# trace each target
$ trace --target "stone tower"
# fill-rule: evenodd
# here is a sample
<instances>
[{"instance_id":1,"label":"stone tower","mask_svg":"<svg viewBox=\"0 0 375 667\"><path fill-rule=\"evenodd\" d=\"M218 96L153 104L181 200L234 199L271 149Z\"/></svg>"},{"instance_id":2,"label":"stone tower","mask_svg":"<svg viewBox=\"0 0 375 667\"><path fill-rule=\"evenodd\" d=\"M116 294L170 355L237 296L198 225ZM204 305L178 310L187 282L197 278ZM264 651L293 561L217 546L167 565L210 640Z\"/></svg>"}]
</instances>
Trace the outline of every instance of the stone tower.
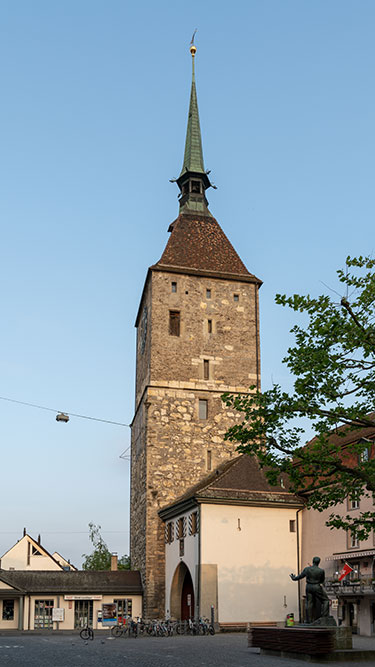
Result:
<instances>
[{"instance_id":1,"label":"stone tower","mask_svg":"<svg viewBox=\"0 0 375 667\"><path fill-rule=\"evenodd\" d=\"M150 618L164 616L164 528L157 511L172 502L216 467L236 453L233 444L224 441L224 434L237 416L222 405L221 396L224 391L248 393L250 384L260 386L258 291L262 282L248 271L208 208L205 192L211 185L208 174L204 167L194 70L195 45L191 49L193 71L185 150L182 170L176 182L179 188L179 216L169 227L170 237L160 260L148 270L136 321L137 343L135 413L132 423L131 467L131 515L130 544L132 568L141 570L144 587L144 616Z\"/></svg>"}]
</instances>

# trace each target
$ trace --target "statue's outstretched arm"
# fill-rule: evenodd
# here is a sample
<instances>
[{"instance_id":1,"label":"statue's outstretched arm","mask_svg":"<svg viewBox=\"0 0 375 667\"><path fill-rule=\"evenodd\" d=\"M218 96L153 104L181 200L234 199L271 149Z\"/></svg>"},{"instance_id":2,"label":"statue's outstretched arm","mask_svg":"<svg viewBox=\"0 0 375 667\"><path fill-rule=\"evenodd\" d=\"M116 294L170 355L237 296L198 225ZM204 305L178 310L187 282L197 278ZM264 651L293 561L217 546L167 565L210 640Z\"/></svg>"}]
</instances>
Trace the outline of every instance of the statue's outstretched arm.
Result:
<instances>
[{"instance_id":1,"label":"statue's outstretched arm","mask_svg":"<svg viewBox=\"0 0 375 667\"><path fill-rule=\"evenodd\" d=\"M304 569L299 575L290 574L290 578L294 581L297 581L305 577L306 577L306 573Z\"/></svg>"}]
</instances>

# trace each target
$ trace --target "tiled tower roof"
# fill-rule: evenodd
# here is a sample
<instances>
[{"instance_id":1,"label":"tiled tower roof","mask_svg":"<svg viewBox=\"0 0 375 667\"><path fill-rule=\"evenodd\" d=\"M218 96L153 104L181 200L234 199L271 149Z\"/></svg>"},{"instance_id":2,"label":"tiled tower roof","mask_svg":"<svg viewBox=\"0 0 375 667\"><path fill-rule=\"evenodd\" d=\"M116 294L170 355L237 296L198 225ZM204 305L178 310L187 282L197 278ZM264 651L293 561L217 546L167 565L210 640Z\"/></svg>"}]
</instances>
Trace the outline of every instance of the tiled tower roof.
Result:
<instances>
[{"instance_id":1,"label":"tiled tower roof","mask_svg":"<svg viewBox=\"0 0 375 667\"><path fill-rule=\"evenodd\" d=\"M215 218L206 216L180 215L170 227L171 235L160 259L152 268L181 270L192 269L198 272L210 273L218 275L223 274L237 276L253 282L262 282L249 272Z\"/></svg>"}]
</instances>

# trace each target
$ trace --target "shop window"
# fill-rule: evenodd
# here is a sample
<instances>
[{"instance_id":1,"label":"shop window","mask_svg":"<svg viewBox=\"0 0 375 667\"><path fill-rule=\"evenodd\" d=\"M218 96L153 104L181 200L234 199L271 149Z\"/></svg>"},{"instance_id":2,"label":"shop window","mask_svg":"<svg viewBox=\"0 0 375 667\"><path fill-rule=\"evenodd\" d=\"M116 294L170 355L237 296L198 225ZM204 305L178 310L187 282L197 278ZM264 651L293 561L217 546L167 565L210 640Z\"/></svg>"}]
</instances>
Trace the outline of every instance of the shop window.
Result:
<instances>
[{"instance_id":1,"label":"shop window","mask_svg":"<svg viewBox=\"0 0 375 667\"><path fill-rule=\"evenodd\" d=\"M132 617L132 599L114 599L114 602L117 606L117 617L119 626L125 620Z\"/></svg>"},{"instance_id":2,"label":"shop window","mask_svg":"<svg viewBox=\"0 0 375 667\"><path fill-rule=\"evenodd\" d=\"M205 360L207 359L203 360L203 374L204 380L209 380L209 360Z\"/></svg>"},{"instance_id":3,"label":"shop window","mask_svg":"<svg viewBox=\"0 0 375 667\"><path fill-rule=\"evenodd\" d=\"M203 420L207 420L208 416L208 401L204 399L199 399L199 419Z\"/></svg>"},{"instance_id":4,"label":"shop window","mask_svg":"<svg viewBox=\"0 0 375 667\"><path fill-rule=\"evenodd\" d=\"M92 628L93 622L93 600L75 600L74 605L74 626L76 629L84 627L88 625Z\"/></svg>"},{"instance_id":5,"label":"shop window","mask_svg":"<svg viewBox=\"0 0 375 667\"><path fill-rule=\"evenodd\" d=\"M13 621L14 619L14 607L15 603L13 599L4 599L3 602L2 620L9 621Z\"/></svg>"},{"instance_id":6,"label":"shop window","mask_svg":"<svg viewBox=\"0 0 375 667\"><path fill-rule=\"evenodd\" d=\"M34 625L34 629L53 629L52 614L52 610L55 602L51 599L46 600L35 600Z\"/></svg>"},{"instance_id":7,"label":"shop window","mask_svg":"<svg viewBox=\"0 0 375 667\"><path fill-rule=\"evenodd\" d=\"M169 334L173 336L180 336L180 312L178 311L169 311Z\"/></svg>"}]
</instances>

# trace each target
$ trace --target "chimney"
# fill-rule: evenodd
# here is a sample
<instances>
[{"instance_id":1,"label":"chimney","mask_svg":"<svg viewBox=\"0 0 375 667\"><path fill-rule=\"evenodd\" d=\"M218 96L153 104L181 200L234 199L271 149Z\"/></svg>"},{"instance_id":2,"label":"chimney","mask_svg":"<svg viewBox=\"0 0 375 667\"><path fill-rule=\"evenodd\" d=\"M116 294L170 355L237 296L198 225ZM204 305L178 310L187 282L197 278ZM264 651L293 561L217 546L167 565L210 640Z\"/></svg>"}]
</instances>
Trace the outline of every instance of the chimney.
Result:
<instances>
[{"instance_id":1,"label":"chimney","mask_svg":"<svg viewBox=\"0 0 375 667\"><path fill-rule=\"evenodd\" d=\"M26 527L24 527L23 532L23 536L26 536Z\"/></svg>"},{"instance_id":2,"label":"chimney","mask_svg":"<svg viewBox=\"0 0 375 667\"><path fill-rule=\"evenodd\" d=\"M37 541L40 546L41 543L41 537L39 533Z\"/></svg>"},{"instance_id":3,"label":"chimney","mask_svg":"<svg viewBox=\"0 0 375 667\"><path fill-rule=\"evenodd\" d=\"M111 571L117 571L118 569L118 556L116 552L115 552L111 554Z\"/></svg>"}]
</instances>

